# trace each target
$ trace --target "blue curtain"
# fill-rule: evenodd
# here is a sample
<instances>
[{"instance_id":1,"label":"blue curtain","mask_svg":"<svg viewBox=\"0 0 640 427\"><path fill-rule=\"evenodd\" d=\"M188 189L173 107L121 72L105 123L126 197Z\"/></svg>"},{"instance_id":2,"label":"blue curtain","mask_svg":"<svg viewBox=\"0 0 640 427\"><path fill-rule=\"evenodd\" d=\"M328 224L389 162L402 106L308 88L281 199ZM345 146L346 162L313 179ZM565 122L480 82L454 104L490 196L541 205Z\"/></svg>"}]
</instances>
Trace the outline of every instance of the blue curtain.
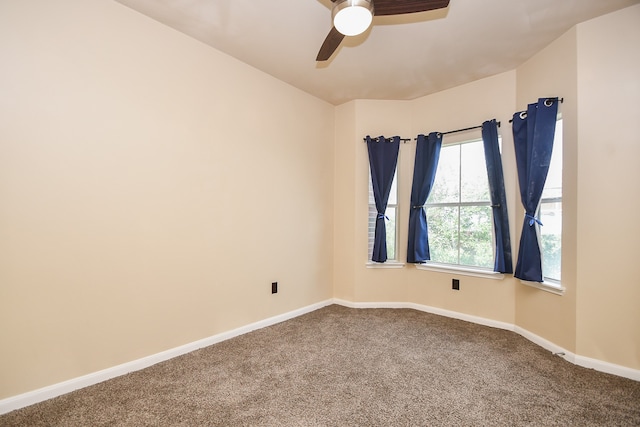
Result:
<instances>
[{"instance_id":1,"label":"blue curtain","mask_svg":"<svg viewBox=\"0 0 640 427\"><path fill-rule=\"evenodd\" d=\"M495 238L495 252L494 271L504 273L513 273L511 248L509 226L504 179L498 136L498 125L495 119L482 123L482 134L492 208Z\"/></svg>"},{"instance_id":2,"label":"blue curtain","mask_svg":"<svg viewBox=\"0 0 640 427\"><path fill-rule=\"evenodd\" d=\"M558 106L558 98L540 98L537 103L529 104L526 111L514 113L512 121L517 170L522 204L525 210L525 215L520 242L518 257L514 276L523 280L537 282L543 282L542 266L542 258L539 240L539 225L543 224L535 217L541 198L549 167L552 153Z\"/></svg>"},{"instance_id":3,"label":"blue curtain","mask_svg":"<svg viewBox=\"0 0 640 427\"><path fill-rule=\"evenodd\" d=\"M443 135L433 131L426 138L423 134L417 136L417 141L411 197L411 203L409 220L407 262L412 263L423 263L430 258L427 222L424 206L428 197L434 182L442 144Z\"/></svg>"},{"instance_id":4,"label":"blue curtain","mask_svg":"<svg viewBox=\"0 0 640 427\"><path fill-rule=\"evenodd\" d=\"M397 164L400 140L399 135L385 140L383 136L373 139L367 136L366 141L368 149L373 191L377 212L373 250L372 261L384 263L387 259L387 255L385 213L392 184Z\"/></svg>"}]
</instances>

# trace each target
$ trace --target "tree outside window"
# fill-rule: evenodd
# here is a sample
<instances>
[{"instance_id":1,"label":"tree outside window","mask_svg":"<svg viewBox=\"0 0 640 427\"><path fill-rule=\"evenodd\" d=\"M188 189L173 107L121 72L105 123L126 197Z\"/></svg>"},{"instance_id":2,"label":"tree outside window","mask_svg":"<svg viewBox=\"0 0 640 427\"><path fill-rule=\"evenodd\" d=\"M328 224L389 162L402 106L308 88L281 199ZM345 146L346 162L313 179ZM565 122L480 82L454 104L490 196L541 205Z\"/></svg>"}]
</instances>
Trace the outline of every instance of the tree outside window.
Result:
<instances>
[{"instance_id":1,"label":"tree outside window","mask_svg":"<svg viewBox=\"0 0 640 427\"><path fill-rule=\"evenodd\" d=\"M426 205L431 262L483 268L492 269L494 261L492 212L482 139L467 142L442 146L434 185Z\"/></svg>"},{"instance_id":2,"label":"tree outside window","mask_svg":"<svg viewBox=\"0 0 640 427\"><path fill-rule=\"evenodd\" d=\"M562 120L557 120L556 125L552 155L550 165L537 216L542 224L540 228L540 240L542 253L543 275L545 282L560 283L561 277L562 222L562 178L563 124Z\"/></svg>"}]
</instances>

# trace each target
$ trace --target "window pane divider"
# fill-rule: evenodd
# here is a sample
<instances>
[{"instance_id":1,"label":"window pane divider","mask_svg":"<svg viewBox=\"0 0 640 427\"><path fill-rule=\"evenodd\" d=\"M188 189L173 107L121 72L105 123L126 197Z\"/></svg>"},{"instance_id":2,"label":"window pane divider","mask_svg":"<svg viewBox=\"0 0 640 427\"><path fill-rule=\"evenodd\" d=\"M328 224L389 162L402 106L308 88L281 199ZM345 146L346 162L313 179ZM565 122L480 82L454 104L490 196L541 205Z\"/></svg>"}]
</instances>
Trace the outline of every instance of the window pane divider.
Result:
<instances>
[{"instance_id":1,"label":"window pane divider","mask_svg":"<svg viewBox=\"0 0 640 427\"><path fill-rule=\"evenodd\" d=\"M549 198L542 198L540 203L558 203L562 202L562 197L553 197Z\"/></svg>"},{"instance_id":2,"label":"window pane divider","mask_svg":"<svg viewBox=\"0 0 640 427\"><path fill-rule=\"evenodd\" d=\"M491 206L491 202L487 201L476 201L472 202L451 202L433 203L429 203L425 204L425 208L434 207L462 207L485 206Z\"/></svg>"}]
</instances>

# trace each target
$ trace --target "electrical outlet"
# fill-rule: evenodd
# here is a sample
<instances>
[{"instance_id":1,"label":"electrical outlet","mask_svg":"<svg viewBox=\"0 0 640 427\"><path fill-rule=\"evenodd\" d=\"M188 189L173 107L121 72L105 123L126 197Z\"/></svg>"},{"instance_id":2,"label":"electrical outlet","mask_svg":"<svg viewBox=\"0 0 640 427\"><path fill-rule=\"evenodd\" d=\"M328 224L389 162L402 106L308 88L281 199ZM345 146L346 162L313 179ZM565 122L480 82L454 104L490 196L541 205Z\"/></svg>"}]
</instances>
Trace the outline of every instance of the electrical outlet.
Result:
<instances>
[{"instance_id":1,"label":"electrical outlet","mask_svg":"<svg viewBox=\"0 0 640 427\"><path fill-rule=\"evenodd\" d=\"M278 282L272 282L271 287L271 293L274 294L278 292Z\"/></svg>"},{"instance_id":2,"label":"electrical outlet","mask_svg":"<svg viewBox=\"0 0 640 427\"><path fill-rule=\"evenodd\" d=\"M460 290L460 286L459 279L452 279L452 289L455 290Z\"/></svg>"}]
</instances>

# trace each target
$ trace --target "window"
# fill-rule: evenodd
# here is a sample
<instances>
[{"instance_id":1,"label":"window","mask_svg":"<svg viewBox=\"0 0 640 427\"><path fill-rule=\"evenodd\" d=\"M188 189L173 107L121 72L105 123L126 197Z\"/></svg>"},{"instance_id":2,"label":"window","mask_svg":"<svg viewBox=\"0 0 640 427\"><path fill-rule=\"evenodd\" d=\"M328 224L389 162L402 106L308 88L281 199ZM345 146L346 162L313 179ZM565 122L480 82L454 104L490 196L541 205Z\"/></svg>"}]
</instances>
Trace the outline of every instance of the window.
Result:
<instances>
[{"instance_id":1,"label":"window","mask_svg":"<svg viewBox=\"0 0 640 427\"><path fill-rule=\"evenodd\" d=\"M397 261L397 253L396 249L397 239L397 201L398 197L397 176L397 169L396 169L385 214L388 219L386 225L387 257L389 261ZM368 256L370 260L373 251L375 228L375 223L377 214L370 173L369 174L369 187L368 232Z\"/></svg>"},{"instance_id":2,"label":"window","mask_svg":"<svg viewBox=\"0 0 640 427\"><path fill-rule=\"evenodd\" d=\"M427 215L431 261L437 263L473 267L484 269L492 269L494 261L493 228L492 212L483 143L481 138L467 142L444 145L441 150L434 184L425 208Z\"/></svg>"},{"instance_id":3,"label":"window","mask_svg":"<svg viewBox=\"0 0 640 427\"><path fill-rule=\"evenodd\" d=\"M537 216L543 225L540 229L540 236L543 264L543 277L545 282L560 283L561 277L562 218L562 171L563 131L562 120L557 120L556 125L552 155L550 165Z\"/></svg>"}]
</instances>

